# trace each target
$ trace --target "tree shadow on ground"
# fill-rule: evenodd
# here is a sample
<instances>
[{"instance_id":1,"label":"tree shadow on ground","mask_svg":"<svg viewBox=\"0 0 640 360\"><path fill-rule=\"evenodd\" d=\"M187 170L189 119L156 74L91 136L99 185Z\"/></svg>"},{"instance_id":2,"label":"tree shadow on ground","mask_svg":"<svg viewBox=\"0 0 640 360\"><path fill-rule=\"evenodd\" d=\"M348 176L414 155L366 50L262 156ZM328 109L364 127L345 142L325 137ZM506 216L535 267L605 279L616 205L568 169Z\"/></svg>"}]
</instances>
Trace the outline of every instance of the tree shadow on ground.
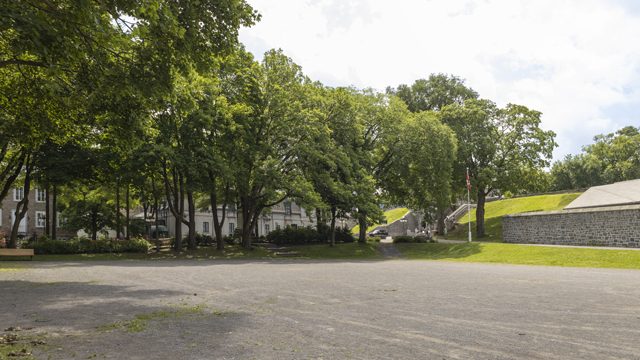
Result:
<instances>
[{"instance_id":1,"label":"tree shadow on ground","mask_svg":"<svg viewBox=\"0 0 640 360\"><path fill-rule=\"evenodd\" d=\"M203 338L216 339L216 343L223 343L228 334L242 327L250 326L251 314L220 311L204 299L179 291L160 289L143 289L133 286L118 286L101 284L97 281L79 282L45 282L14 280L0 281L0 303L3 307L0 327L18 326L25 330L16 333L23 339L43 338L52 346L65 348L63 352L51 351L54 359L79 355L83 358L102 351L123 351L118 358L162 358L161 353L172 346L161 345L153 349L150 344L174 344L183 349L191 344L208 344ZM191 336L184 335L196 331L203 334Z\"/></svg>"}]
</instances>

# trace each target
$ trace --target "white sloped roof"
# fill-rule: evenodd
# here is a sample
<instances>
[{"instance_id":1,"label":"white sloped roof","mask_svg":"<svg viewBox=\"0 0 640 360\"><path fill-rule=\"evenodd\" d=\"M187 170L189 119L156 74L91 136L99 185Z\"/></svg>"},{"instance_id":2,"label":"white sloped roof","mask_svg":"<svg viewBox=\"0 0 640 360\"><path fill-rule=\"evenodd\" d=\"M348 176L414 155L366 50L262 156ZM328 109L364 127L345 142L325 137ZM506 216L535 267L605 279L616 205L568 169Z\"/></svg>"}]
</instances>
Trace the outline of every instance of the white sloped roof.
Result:
<instances>
[{"instance_id":1,"label":"white sloped roof","mask_svg":"<svg viewBox=\"0 0 640 360\"><path fill-rule=\"evenodd\" d=\"M640 179L621 182L612 184L592 187L564 208L564 210L595 207L623 205L640 204Z\"/></svg>"}]
</instances>

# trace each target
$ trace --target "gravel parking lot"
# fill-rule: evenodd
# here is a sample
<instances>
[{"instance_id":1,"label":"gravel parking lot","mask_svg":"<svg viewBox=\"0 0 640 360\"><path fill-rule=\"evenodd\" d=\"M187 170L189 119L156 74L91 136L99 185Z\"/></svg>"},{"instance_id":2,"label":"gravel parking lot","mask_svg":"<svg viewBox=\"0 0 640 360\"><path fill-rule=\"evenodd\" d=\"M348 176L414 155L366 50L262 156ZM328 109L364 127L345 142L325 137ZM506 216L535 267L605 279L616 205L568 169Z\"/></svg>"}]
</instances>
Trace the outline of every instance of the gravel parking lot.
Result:
<instances>
[{"instance_id":1,"label":"gravel parking lot","mask_svg":"<svg viewBox=\"0 0 640 360\"><path fill-rule=\"evenodd\" d=\"M44 339L48 344L34 349L34 357L44 359L94 358L137 359L335 359L350 358L373 359L605 359L609 358L640 359L640 271L491 265L399 260L373 261L317 261L283 260L217 261L155 261L121 262L27 263L27 271L0 274L0 331L9 326L34 327L17 333L26 338Z\"/></svg>"}]
</instances>

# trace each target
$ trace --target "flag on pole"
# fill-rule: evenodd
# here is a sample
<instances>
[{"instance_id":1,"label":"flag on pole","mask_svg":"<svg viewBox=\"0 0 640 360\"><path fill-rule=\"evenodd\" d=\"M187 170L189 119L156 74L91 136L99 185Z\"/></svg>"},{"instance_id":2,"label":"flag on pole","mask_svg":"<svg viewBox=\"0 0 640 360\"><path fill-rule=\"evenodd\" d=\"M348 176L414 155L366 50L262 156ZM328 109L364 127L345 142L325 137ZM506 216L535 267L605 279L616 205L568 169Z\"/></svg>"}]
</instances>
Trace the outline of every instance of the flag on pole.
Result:
<instances>
[{"instance_id":1,"label":"flag on pole","mask_svg":"<svg viewBox=\"0 0 640 360\"><path fill-rule=\"evenodd\" d=\"M468 170L467 168L466 178L469 191L471 188L469 177Z\"/></svg>"}]
</instances>

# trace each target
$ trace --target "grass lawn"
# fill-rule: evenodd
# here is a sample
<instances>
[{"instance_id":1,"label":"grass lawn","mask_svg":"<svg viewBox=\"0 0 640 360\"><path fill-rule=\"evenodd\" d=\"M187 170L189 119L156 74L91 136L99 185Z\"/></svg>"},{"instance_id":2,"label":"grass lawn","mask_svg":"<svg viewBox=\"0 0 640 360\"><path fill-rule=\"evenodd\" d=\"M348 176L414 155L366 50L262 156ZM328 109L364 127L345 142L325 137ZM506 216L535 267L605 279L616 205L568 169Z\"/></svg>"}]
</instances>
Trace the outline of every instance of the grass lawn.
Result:
<instances>
[{"instance_id":1,"label":"grass lawn","mask_svg":"<svg viewBox=\"0 0 640 360\"><path fill-rule=\"evenodd\" d=\"M387 224L391 224L392 222L397 220L403 217L409 210L406 208L397 208L384 212L384 217L387 221ZM359 225L356 225L351 231L352 234L359 234ZM375 228L381 224L374 224L367 229L367 233L371 232Z\"/></svg>"},{"instance_id":2,"label":"grass lawn","mask_svg":"<svg viewBox=\"0 0 640 360\"><path fill-rule=\"evenodd\" d=\"M246 250L238 245L226 245L223 251L219 251L214 247L200 247L195 250L184 250L179 253L169 249L164 249L159 252L151 251L149 253L89 254L53 255L35 255L32 261L115 261L158 260L185 259L207 260L208 259L238 259L267 258L276 258L276 255L262 248L254 246L254 250ZM13 260L3 260L0 264L0 273L6 271L16 271L15 266L7 265ZM30 257L15 257L15 260L28 260Z\"/></svg>"},{"instance_id":3,"label":"grass lawn","mask_svg":"<svg viewBox=\"0 0 640 360\"><path fill-rule=\"evenodd\" d=\"M546 195L518 198L496 201L485 204L485 236L479 240L502 242L502 216L508 214L541 211L561 210L578 197L582 193L571 193L573 194ZM460 225L448 233L447 239L468 240L468 213L459 221ZM476 241L476 209L472 209L471 214L471 225L472 239Z\"/></svg>"},{"instance_id":4,"label":"grass lawn","mask_svg":"<svg viewBox=\"0 0 640 360\"><path fill-rule=\"evenodd\" d=\"M354 242L352 243L339 243L332 249L328 244L316 245L304 245L287 247L288 250L299 253L299 259L343 259L356 260L379 259L381 256L378 243L371 242L363 243Z\"/></svg>"},{"instance_id":5,"label":"grass lawn","mask_svg":"<svg viewBox=\"0 0 640 360\"><path fill-rule=\"evenodd\" d=\"M608 250L595 247L583 248L567 248L503 244L479 243L439 243L435 244L396 244L397 248L409 259L422 260L430 260L454 262L507 264L522 265L603 268L632 269L640 269L640 251L628 250Z\"/></svg>"}]
</instances>

